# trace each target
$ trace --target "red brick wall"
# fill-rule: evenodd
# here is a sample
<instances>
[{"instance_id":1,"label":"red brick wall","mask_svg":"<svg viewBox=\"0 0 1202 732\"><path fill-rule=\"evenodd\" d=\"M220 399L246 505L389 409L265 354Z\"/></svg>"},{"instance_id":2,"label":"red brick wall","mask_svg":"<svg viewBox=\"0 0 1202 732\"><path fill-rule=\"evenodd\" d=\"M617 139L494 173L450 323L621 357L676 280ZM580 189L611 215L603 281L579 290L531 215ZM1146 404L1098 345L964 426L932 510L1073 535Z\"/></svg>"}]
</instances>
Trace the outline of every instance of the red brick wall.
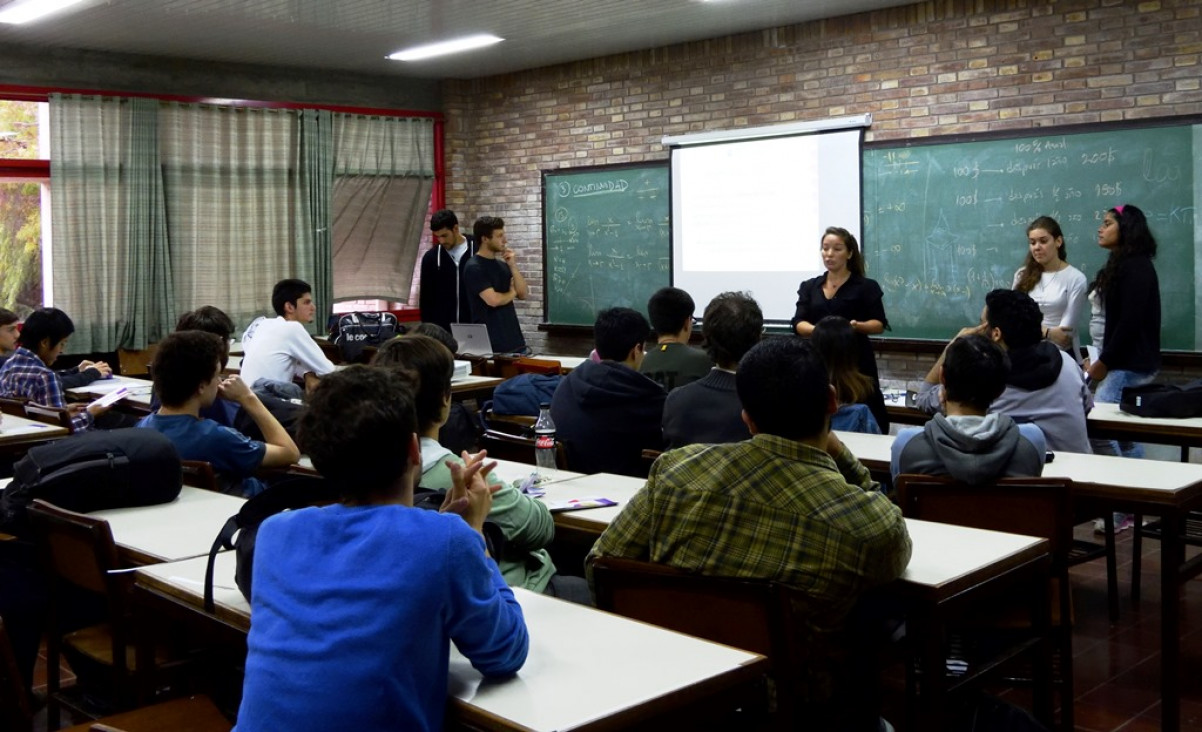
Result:
<instances>
[{"instance_id":1,"label":"red brick wall","mask_svg":"<svg viewBox=\"0 0 1202 732\"><path fill-rule=\"evenodd\" d=\"M531 298L517 307L529 342L536 348L587 350L586 343L547 340L535 329L542 316L540 169L667 159L660 137L700 131L765 125L872 112L873 122L866 139L876 140L1112 121L1202 113L1202 0L1007 2L950 0L933 2L579 62L519 73L443 84L448 160L447 204L468 222L483 214L501 215L531 289ZM924 371L925 359L899 355L900 372Z\"/></svg>"}]
</instances>

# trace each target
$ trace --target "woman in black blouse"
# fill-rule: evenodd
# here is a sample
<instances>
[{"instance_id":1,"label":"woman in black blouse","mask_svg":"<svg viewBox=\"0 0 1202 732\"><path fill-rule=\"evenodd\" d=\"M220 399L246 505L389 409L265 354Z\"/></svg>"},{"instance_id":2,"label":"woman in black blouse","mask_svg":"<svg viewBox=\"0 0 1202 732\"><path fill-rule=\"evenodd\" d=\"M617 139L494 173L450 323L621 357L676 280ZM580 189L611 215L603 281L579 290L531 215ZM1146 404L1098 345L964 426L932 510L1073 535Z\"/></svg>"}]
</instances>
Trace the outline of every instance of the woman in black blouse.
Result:
<instances>
[{"instance_id":1,"label":"woman in black blouse","mask_svg":"<svg viewBox=\"0 0 1202 732\"><path fill-rule=\"evenodd\" d=\"M882 300L884 296L878 283L865 277L863 259L856 239L848 230L838 227L828 227L821 240L822 258L827 272L821 276L802 282L799 288L796 310L791 322L796 333L803 337L809 337L817 323L825 317L835 315L846 318L854 329L859 345L859 363L861 372L872 379L875 393L867 402L883 433L888 434L889 422L880 388L875 356L868 336L882 333L888 326Z\"/></svg>"}]
</instances>

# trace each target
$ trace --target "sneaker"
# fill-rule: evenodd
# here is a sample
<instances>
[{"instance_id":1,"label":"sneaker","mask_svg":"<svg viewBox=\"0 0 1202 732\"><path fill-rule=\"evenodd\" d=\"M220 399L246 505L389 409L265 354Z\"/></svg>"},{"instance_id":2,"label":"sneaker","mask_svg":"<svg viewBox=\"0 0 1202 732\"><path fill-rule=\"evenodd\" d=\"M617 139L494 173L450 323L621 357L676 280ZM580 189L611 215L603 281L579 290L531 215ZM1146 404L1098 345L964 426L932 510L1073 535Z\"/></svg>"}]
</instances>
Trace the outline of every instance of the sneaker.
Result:
<instances>
[{"instance_id":1,"label":"sneaker","mask_svg":"<svg viewBox=\"0 0 1202 732\"><path fill-rule=\"evenodd\" d=\"M1134 526L1134 517L1130 514L1116 514L1114 518L1115 530L1116 535L1130 529Z\"/></svg>"}]
</instances>

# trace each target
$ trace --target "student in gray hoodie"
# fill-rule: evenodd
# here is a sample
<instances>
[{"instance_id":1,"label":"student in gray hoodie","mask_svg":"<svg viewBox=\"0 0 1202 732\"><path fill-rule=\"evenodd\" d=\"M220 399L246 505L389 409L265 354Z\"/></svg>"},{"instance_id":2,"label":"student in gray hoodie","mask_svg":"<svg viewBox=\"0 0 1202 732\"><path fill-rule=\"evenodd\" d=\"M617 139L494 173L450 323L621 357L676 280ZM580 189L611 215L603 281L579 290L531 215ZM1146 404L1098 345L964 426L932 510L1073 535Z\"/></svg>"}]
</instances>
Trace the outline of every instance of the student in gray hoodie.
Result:
<instances>
[{"instance_id":1,"label":"student in gray hoodie","mask_svg":"<svg viewBox=\"0 0 1202 732\"><path fill-rule=\"evenodd\" d=\"M1047 446L1042 431L1034 424L1018 424L1007 415L989 409L1006 387L1011 365L1006 352L994 342L979 334L967 334L956 339L946 349L940 369L944 414L937 414L925 426L903 429L892 444L891 471L894 480L901 473L947 476L971 485L985 484L1004 477L1029 477L1041 475Z\"/></svg>"},{"instance_id":2,"label":"student in gray hoodie","mask_svg":"<svg viewBox=\"0 0 1202 732\"><path fill-rule=\"evenodd\" d=\"M1043 431L1049 448L1055 451L1091 453L1085 417L1094 404L1082 372L1071 356L1042 338L1041 313L1030 295L1018 291L999 289L987 293L981 326L961 330L960 336L970 333L980 333L1005 349L1011 364L1005 390L992 404L989 411L1005 414L1020 423L1034 423ZM939 369L945 357L941 356L929 373L919 393L917 407L928 412L940 411Z\"/></svg>"}]
</instances>

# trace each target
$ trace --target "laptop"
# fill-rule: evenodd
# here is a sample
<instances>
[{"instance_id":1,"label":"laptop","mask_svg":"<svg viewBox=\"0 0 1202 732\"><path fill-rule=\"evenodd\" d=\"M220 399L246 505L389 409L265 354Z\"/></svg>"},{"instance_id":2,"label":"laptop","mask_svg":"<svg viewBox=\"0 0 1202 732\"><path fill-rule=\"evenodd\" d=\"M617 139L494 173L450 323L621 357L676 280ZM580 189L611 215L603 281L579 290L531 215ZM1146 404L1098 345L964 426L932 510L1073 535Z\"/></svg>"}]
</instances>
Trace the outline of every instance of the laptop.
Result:
<instances>
[{"instance_id":1,"label":"laptop","mask_svg":"<svg viewBox=\"0 0 1202 732\"><path fill-rule=\"evenodd\" d=\"M451 323L451 333L458 343L460 354L484 357L490 357L494 354L486 324Z\"/></svg>"}]
</instances>

